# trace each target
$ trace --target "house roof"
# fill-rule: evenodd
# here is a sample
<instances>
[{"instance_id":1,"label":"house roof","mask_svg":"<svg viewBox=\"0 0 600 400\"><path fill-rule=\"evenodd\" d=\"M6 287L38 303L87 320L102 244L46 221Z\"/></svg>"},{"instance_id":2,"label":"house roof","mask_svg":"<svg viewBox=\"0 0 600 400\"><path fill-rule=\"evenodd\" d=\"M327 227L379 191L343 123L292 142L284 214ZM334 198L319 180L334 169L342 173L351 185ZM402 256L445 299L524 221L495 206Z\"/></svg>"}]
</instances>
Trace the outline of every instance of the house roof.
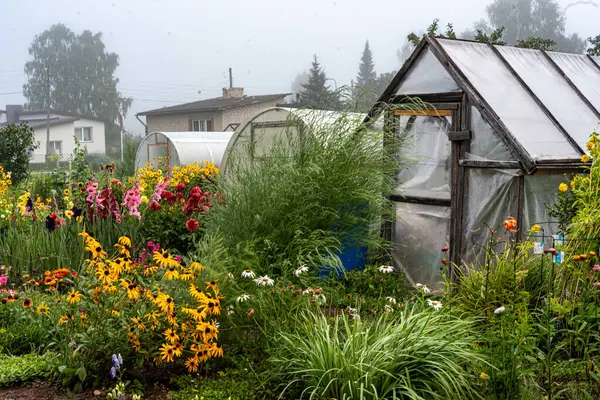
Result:
<instances>
[{"instance_id":1,"label":"house roof","mask_svg":"<svg viewBox=\"0 0 600 400\"><path fill-rule=\"evenodd\" d=\"M290 93L281 93L283 94L278 94L251 96L244 96L240 98L230 98L220 97L203 100L167 107L147 111L136 114L141 116L148 115L155 115L176 113L225 110L274 100L290 95Z\"/></svg>"},{"instance_id":2,"label":"house roof","mask_svg":"<svg viewBox=\"0 0 600 400\"><path fill-rule=\"evenodd\" d=\"M429 80L428 88L437 87L426 92L448 92L448 85L431 86L431 82L436 80L435 74L446 74L456 83L457 91L465 93L497 135L505 142L529 172L534 171L537 164L553 162L577 163L586 150L586 142L600 120L600 57L500 46L464 40L427 37L422 41L379 99L380 102L393 102L394 98L427 94L402 91L405 87L416 87L413 83L421 77ZM412 76L410 71L417 70L419 63L427 62L426 57L440 65L439 70L428 68ZM375 107L371 115L377 112Z\"/></svg>"},{"instance_id":3,"label":"house roof","mask_svg":"<svg viewBox=\"0 0 600 400\"><path fill-rule=\"evenodd\" d=\"M57 114L63 116L72 117L78 119L85 119L98 121L103 122L108 122L103 119L94 116L78 114L76 113L50 109L49 113L53 114ZM45 110L29 110L27 111L23 111L19 112L19 116L24 116L38 114L45 114L49 111Z\"/></svg>"},{"instance_id":4,"label":"house roof","mask_svg":"<svg viewBox=\"0 0 600 400\"><path fill-rule=\"evenodd\" d=\"M79 120L79 118L73 117L68 117L64 118L51 118L49 122L49 126L56 126L74 122L75 121ZM35 120L31 120L27 121L27 123L30 127L36 129L34 128L46 127L46 123L47 123L45 119L37 119Z\"/></svg>"}]
</instances>

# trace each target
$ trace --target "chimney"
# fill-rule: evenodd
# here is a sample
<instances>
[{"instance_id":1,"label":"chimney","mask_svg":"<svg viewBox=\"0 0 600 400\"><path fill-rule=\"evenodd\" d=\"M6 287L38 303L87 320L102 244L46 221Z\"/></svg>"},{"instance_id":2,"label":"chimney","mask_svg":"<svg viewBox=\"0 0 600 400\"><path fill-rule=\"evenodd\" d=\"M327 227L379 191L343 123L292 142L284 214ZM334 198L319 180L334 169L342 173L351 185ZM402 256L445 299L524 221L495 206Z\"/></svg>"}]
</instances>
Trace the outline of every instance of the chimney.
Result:
<instances>
[{"instance_id":1,"label":"chimney","mask_svg":"<svg viewBox=\"0 0 600 400\"><path fill-rule=\"evenodd\" d=\"M231 87L229 88L223 88L223 97L227 99L232 98L242 98L244 95L244 89L242 88Z\"/></svg>"},{"instance_id":2,"label":"chimney","mask_svg":"<svg viewBox=\"0 0 600 400\"><path fill-rule=\"evenodd\" d=\"M19 114L23 112L23 106L21 105L7 105L6 108L6 115L7 123L18 123L19 121Z\"/></svg>"}]
</instances>

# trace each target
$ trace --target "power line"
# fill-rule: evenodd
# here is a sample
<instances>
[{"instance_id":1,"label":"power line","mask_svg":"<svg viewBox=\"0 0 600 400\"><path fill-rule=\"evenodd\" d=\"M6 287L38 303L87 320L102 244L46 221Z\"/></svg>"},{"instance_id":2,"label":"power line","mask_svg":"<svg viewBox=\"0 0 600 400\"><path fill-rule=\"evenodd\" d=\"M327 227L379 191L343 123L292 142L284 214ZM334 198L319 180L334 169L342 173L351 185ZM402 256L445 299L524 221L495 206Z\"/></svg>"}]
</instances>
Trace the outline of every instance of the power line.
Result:
<instances>
[{"instance_id":1,"label":"power line","mask_svg":"<svg viewBox=\"0 0 600 400\"><path fill-rule=\"evenodd\" d=\"M0 93L0 95L7 95L18 94L22 94L22 92L20 91L16 92L6 92Z\"/></svg>"}]
</instances>

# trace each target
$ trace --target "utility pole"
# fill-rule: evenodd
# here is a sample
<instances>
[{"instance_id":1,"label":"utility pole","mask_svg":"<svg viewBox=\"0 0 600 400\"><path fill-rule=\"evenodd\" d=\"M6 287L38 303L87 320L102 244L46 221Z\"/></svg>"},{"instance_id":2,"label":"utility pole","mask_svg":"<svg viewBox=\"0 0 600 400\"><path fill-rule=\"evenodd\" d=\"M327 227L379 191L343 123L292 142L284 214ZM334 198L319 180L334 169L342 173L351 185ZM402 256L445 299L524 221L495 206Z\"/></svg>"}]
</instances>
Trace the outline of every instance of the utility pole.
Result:
<instances>
[{"instance_id":1,"label":"utility pole","mask_svg":"<svg viewBox=\"0 0 600 400\"><path fill-rule=\"evenodd\" d=\"M230 88L233 88L233 82L232 69L233 68L229 67L229 80Z\"/></svg>"},{"instance_id":2,"label":"utility pole","mask_svg":"<svg viewBox=\"0 0 600 400\"><path fill-rule=\"evenodd\" d=\"M119 104L118 110L119 114L118 116L120 128L120 141L121 157L121 161L123 161L124 157L124 137L123 139L124 133L124 118L121 106Z\"/></svg>"},{"instance_id":3,"label":"utility pole","mask_svg":"<svg viewBox=\"0 0 600 400\"><path fill-rule=\"evenodd\" d=\"M50 149L50 92L50 67L49 62L46 66L46 124L46 163L50 162L49 161Z\"/></svg>"}]
</instances>

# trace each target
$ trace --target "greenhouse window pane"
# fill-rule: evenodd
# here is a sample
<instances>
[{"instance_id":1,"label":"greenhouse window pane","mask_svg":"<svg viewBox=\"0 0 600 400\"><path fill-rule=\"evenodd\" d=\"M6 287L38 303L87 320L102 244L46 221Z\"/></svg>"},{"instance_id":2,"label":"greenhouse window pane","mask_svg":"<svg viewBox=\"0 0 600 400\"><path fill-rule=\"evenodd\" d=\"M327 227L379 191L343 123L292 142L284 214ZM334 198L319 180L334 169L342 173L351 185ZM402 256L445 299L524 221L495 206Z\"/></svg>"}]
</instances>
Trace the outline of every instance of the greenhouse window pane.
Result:
<instances>
[{"instance_id":1,"label":"greenhouse window pane","mask_svg":"<svg viewBox=\"0 0 600 400\"><path fill-rule=\"evenodd\" d=\"M600 72L596 66L584 55L551 52L547 52L552 59L590 102L595 108L600 110Z\"/></svg>"},{"instance_id":2,"label":"greenhouse window pane","mask_svg":"<svg viewBox=\"0 0 600 400\"><path fill-rule=\"evenodd\" d=\"M471 130L473 134L470 145L470 149L467 158L477 159L479 158L488 160L505 161L513 161L516 159L512 155L508 147L492 129L490 125L484 120L477 108L471 106Z\"/></svg>"},{"instance_id":3,"label":"greenhouse window pane","mask_svg":"<svg viewBox=\"0 0 600 400\"><path fill-rule=\"evenodd\" d=\"M546 57L539 50L523 49L500 46L495 46L498 50L534 93L575 141L584 149L590 134L597 126L598 119L592 111L572 88Z\"/></svg>"},{"instance_id":4,"label":"greenhouse window pane","mask_svg":"<svg viewBox=\"0 0 600 400\"><path fill-rule=\"evenodd\" d=\"M512 134L533 158L540 159L573 158L579 158L579 154L540 108L488 45L469 42L437 39L444 49L474 87L483 97L500 118Z\"/></svg>"},{"instance_id":5,"label":"greenhouse window pane","mask_svg":"<svg viewBox=\"0 0 600 400\"><path fill-rule=\"evenodd\" d=\"M394 94L420 94L431 93L454 92L460 92L461 90L453 79L431 51L428 47L422 51L419 57L412 66L400 85Z\"/></svg>"}]
</instances>

